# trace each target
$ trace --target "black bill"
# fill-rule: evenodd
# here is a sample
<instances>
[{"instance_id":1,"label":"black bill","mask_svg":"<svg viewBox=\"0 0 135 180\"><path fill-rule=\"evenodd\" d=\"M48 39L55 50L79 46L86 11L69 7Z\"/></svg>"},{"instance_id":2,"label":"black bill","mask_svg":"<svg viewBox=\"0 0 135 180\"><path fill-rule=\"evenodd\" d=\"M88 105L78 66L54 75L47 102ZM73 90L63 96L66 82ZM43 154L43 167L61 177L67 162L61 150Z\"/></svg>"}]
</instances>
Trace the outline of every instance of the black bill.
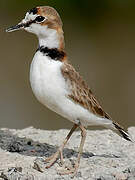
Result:
<instances>
[{"instance_id":1,"label":"black bill","mask_svg":"<svg viewBox=\"0 0 135 180\"><path fill-rule=\"evenodd\" d=\"M23 23L19 24L18 24L14 26L10 27L6 29L6 32L10 32L14 31L19 30L25 27L25 24Z\"/></svg>"},{"instance_id":2,"label":"black bill","mask_svg":"<svg viewBox=\"0 0 135 180\"><path fill-rule=\"evenodd\" d=\"M23 29L30 26L31 24L36 22L36 20L33 20L29 21L25 23L20 23L14 26L10 27L7 29L6 28L6 32L10 32L18 30Z\"/></svg>"}]
</instances>

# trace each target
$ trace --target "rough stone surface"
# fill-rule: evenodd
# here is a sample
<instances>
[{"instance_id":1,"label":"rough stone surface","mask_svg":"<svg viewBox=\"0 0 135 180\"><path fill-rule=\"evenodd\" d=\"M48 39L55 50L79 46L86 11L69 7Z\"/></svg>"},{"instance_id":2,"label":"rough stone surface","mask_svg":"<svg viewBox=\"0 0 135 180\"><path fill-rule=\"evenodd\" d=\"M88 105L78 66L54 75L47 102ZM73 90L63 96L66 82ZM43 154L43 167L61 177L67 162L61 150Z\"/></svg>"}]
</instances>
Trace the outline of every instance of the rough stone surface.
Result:
<instances>
[{"instance_id":1,"label":"rough stone surface","mask_svg":"<svg viewBox=\"0 0 135 180\"><path fill-rule=\"evenodd\" d=\"M35 159L41 157L45 158L54 153L63 140L67 134L69 130L48 131L37 129L32 128L34 127L30 127L22 130L8 129L1 129L0 132L0 180L68 180L73 177L70 175L61 175L57 174L57 170L60 169L59 162L58 160L50 169L45 169L43 173L33 168ZM128 142L120 137L109 130L100 130L95 131L87 131L87 136L84 148L84 152L81 160L80 167L77 174L74 178L76 180L88 180L86 179L95 180L135 180L135 143ZM71 139L66 146L64 150L64 154L65 162L71 163L72 161L76 159L77 154L78 146L80 142L80 132L78 131L73 134ZM135 141L135 127L129 128L129 132Z\"/></svg>"}]
</instances>

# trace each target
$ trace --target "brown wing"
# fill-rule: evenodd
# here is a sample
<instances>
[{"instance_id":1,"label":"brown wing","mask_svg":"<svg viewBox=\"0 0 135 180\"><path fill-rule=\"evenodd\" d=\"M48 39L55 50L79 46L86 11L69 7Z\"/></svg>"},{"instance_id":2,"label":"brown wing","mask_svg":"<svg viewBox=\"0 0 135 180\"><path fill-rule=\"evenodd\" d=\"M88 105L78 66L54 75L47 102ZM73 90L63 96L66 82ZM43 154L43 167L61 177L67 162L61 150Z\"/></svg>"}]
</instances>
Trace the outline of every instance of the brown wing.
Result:
<instances>
[{"instance_id":1,"label":"brown wing","mask_svg":"<svg viewBox=\"0 0 135 180\"><path fill-rule=\"evenodd\" d=\"M81 105L85 108L89 110L89 111L94 113L94 114L98 116L108 118L106 119L111 119L107 113L103 111L103 110L99 103L94 96L88 86L79 74L80 73L76 72L72 65L66 62L64 62L62 67L61 70L62 73L65 79L69 85L70 91L71 89L71 94L69 94L69 97L75 102Z\"/></svg>"}]
</instances>

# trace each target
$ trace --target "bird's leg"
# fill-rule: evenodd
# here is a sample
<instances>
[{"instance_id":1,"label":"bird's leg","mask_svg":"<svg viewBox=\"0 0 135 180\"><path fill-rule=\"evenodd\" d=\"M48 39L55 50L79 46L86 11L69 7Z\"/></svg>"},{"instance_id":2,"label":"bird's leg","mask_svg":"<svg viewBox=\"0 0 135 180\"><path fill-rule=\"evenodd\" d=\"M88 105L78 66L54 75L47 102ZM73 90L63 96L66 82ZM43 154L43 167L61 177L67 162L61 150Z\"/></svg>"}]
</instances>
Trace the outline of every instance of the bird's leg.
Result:
<instances>
[{"instance_id":1,"label":"bird's leg","mask_svg":"<svg viewBox=\"0 0 135 180\"><path fill-rule=\"evenodd\" d=\"M46 168L50 168L57 160L59 157L60 155L60 160L62 165L63 163L63 149L67 142L70 138L72 134L78 126L77 124L74 124L72 128L66 137L64 141L55 154L52 155L46 159L45 158L45 162L49 162L49 163L46 167Z\"/></svg>"},{"instance_id":2,"label":"bird's leg","mask_svg":"<svg viewBox=\"0 0 135 180\"><path fill-rule=\"evenodd\" d=\"M81 125L79 125L79 127L81 130L81 140L79 150L78 156L76 161L74 165L74 167L70 168L71 167L68 168L67 166L66 170L61 171L58 173L62 175L67 174L73 174L74 177L78 169L80 163L80 159L83 151L83 148L86 137L86 129Z\"/></svg>"}]
</instances>

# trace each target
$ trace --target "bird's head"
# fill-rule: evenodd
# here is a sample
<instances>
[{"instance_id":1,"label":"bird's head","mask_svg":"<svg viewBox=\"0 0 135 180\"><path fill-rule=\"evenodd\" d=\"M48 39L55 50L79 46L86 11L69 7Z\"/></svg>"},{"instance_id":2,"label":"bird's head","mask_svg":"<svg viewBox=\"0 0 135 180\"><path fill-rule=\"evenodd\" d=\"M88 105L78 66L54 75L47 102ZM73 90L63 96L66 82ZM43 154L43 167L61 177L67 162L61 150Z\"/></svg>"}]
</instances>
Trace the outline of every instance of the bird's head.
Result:
<instances>
[{"instance_id":1,"label":"bird's head","mask_svg":"<svg viewBox=\"0 0 135 180\"><path fill-rule=\"evenodd\" d=\"M60 17L56 10L54 8L47 6L43 6L39 7L36 7L32 9L27 12L24 19L19 23L18 24L7 29L6 32L10 32L23 29L29 32L36 34L39 38L39 39L43 39L44 38L53 36L55 34L59 37L59 41L63 41L63 37L62 22ZM63 46L63 43L61 43L61 46Z\"/></svg>"}]
</instances>

